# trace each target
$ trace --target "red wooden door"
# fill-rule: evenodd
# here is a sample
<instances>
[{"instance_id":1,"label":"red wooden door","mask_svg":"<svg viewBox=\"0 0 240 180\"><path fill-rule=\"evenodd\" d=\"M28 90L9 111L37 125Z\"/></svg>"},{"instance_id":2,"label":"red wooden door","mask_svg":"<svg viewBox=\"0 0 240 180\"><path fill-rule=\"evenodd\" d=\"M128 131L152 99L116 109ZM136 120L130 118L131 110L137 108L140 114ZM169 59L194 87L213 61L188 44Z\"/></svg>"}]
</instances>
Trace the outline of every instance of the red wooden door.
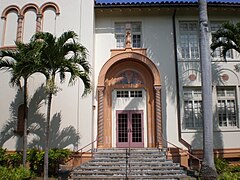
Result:
<instances>
[{"instance_id":1,"label":"red wooden door","mask_svg":"<svg viewBox=\"0 0 240 180\"><path fill-rule=\"evenodd\" d=\"M140 147L144 147L143 134L143 112L141 111L127 110L123 110L125 111L117 111L117 132L116 130L117 136L117 147Z\"/></svg>"}]
</instances>

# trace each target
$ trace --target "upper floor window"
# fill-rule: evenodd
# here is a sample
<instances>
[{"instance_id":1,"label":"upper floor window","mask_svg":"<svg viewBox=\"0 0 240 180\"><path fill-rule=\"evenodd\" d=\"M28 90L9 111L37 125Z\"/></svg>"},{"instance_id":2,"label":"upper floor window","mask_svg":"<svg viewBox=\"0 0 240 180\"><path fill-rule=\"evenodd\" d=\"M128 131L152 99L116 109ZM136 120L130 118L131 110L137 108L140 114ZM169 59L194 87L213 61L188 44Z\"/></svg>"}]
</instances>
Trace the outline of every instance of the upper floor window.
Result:
<instances>
[{"instance_id":1,"label":"upper floor window","mask_svg":"<svg viewBox=\"0 0 240 180\"><path fill-rule=\"evenodd\" d=\"M221 87L217 88L217 107L219 126L222 127L237 126L237 121L236 102L236 98L235 89L233 88L219 88Z\"/></svg>"},{"instance_id":2,"label":"upper floor window","mask_svg":"<svg viewBox=\"0 0 240 180\"><path fill-rule=\"evenodd\" d=\"M186 129L201 128L202 126L202 93L200 89L196 88L185 88L183 93L184 101L184 119L185 123L184 124Z\"/></svg>"},{"instance_id":3,"label":"upper floor window","mask_svg":"<svg viewBox=\"0 0 240 180\"><path fill-rule=\"evenodd\" d=\"M126 23L115 23L115 29L116 47L119 48L124 48L126 43L126 33L129 32L130 32L131 36L131 41L133 49L134 48L140 48L141 46L141 23L139 22L130 22Z\"/></svg>"},{"instance_id":4,"label":"upper floor window","mask_svg":"<svg viewBox=\"0 0 240 180\"><path fill-rule=\"evenodd\" d=\"M196 22L179 22L179 36L180 44L179 42L180 48L180 53L181 58L186 59L198 59L199 57L199 38L198 33L199 35L198 23Z\"/></svg>"},{"instance_id":5,"label":"upper floor window","mask_svg":"<svg viewBox=\"0 0 240 180\"><path fill-rule=\"evenodd\" d=\"M212 21L214 22L210 22L210 27L211 33L215 33L219 28L220 30L220 28L224 22L222 21ZM215 60L215 58L222 58L220 59L224 58L221 56L222 48L217 48L213 53L212 51L212 56ZM226 55L226 58L228 58L232 59L233 57L233 51L231 50L229 50Z\"/></svg>"}]
</instances>

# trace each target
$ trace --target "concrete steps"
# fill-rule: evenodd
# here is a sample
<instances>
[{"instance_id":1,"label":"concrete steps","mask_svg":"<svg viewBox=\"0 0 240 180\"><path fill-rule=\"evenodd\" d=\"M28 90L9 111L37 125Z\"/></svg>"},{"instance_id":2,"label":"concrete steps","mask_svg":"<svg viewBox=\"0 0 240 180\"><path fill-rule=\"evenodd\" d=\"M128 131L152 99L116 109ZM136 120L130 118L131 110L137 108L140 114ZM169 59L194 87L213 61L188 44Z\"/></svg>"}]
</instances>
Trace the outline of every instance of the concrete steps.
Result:
<instances>
[{"instance_id":1,"label":"concrete steps","mask_svg":"<svg viewBox=\"0 0 240 180\"><path fill-rule=\"evenodd\" d=\"M166 151L155 148L122 149L113 148L111 149L96 149L94 153L94 158L90 161L76 168L71 172L70 179L74 180L81 179L96 179L100 180L109 179L129 179L133 180L146 179L150 180L153 179L188 179L193 179L186 175L186 173L182 167L178 164L166 159Z\"/></svg>"}]
</instances>

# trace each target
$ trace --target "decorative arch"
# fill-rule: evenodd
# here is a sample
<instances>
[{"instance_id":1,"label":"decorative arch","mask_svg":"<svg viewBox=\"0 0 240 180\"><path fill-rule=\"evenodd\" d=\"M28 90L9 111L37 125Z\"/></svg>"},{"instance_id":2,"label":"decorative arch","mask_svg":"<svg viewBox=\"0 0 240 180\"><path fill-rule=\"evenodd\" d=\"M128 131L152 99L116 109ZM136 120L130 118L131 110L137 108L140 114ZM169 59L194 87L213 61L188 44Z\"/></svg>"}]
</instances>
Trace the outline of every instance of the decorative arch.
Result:
<instances>
[{"instance_id":1,"label":"decorative arch","mask_svg":"<svg viewBox=\"0 0 240 180\"><path fill-rule=\"evenodd\" d=\"M55 11L58 16L60 13L60 9L58 5L52 2L47 2L43 4L40 8L40 14L43 14L46 9L50 7L52 7Z\"/></svg>"},{"instance_id":2,"label":"decorative arch","mask_svg":"<svg viewBox=\"0 0 240 180\"><path fill-rule=\"evenodd\" d=\"M135 61L138 61L145 65L148 69L152 71L152 74L154 78L154 85L161 85L160 74L157 68L153 62L146 56L142 54L134 52L125 52L118 54L110 58L104 65L101 70L99 75L98 86L104 86L105 77L107 73L107 72L112 65L116 63L125 59L131 59Z\"/></svg>"},{"instance_id":3,"label":"decorative arch","mask_svg":"<svg viewBox=\"0 0 240 180\"><path fill-rule=\"evenodd\" d=\"M36 4L32 3L28 3L30 4L25 4L27 5L23 6L20 12L20 15L24 16L24 15L28 9L33 9L37 12L35 13L38 14L40 13L40 9L39 8Z\"/></svg>"},{"instance_id":4,"label":"decorative arch","mask_svg":"<svg viewBox=\"0 0 240 180\"><path fill-rule=\"evenodd\" d=\"M5 44L6 36L7 20L7 15L12 12L15 12L18 17L20 16L20 8L16 5L11 5L7 7L3 10L1 17L4 21L3 27L2 42L1 46L4 46ZM18 33L16 29L16 37Z\"/></svg>"},{"instance_id":5,"label":"decorative arch","mask_svg":"<svg viewBox=\"0 0 240 180\"><path fill-rule=\"evenodd\" d=\"M12 5L10 6L9 6L3 10L1 17L1 18L6 19L8 13L12 11L16 11L19 16L20 12L20 8L16 5Z\"/></svg>"},{"instance_id":6,"label":"decorative arch","mask_svg":"<svg viewBox=\"0 0 240 180\"><path fill-rule=\"evenodd\" d=\"M138 52L130 48L126 52L126 49L121 52L114 55L103 65L99 74L98 85L98 140L98 148L109 148L113 147L112 140L112 92L114 89L125 88L142 88L146 90L147 94L147 100L146 104L147 118L147 147L162 147L162 128L161 95L161 85L160 74L156 66L144 53ZM118 83L119 79L119 75L126 70L134 71L142 77L142 80L141 77L139 83L133 83L130 79L130 83ZM121 79L126 77L120 77Z\"/></svg>"}]
</instances>

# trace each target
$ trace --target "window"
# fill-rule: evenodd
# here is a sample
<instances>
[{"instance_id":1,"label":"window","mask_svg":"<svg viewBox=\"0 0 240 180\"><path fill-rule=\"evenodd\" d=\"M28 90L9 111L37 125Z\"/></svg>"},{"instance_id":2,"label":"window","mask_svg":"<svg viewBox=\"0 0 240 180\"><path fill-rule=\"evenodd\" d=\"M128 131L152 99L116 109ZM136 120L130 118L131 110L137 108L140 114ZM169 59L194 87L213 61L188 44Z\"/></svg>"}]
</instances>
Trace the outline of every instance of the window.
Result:
<instances>
[{"instance_id":1,"label":"window","mask_svg":"<svg viewBox=\"0 0 240 180\"><path fill-rule=\"evenodd\" d=\"M117 91L117 98L121 98L126 97L124 98L129 97L129 92L127 91Z\"/></svg>"},{"instance_id":2,"label":"window","mask_svg":"<svg viewBox=\"0 0 240 180\"><path fill-rule=\"evenodd\" d=\"M126 37L126 33L129 31L131 35L131 39L132 47L135 48L140 48L141 46L141 23L137 22L134 22L130 23L115 23L115 29L116 47L119 48L123 48L125 47Z\"/></svg>"},{"instance_id":3,"label":"window","mask_svg":"<svg viewBox=\"0 0 240 180\"><path fill-rule=\"evenodd\" d=\"M214 21L216 22L211 22L210 26L211 32L212 34L218 30L222 25L224 22L220 21ZM217 50L216 48L214 52L212 52L212 54L213 58L220 58L221 56L221 54L222 48L217 48ZM231 50L229 50L226 55L226 58L233 58L233 51Z\"/></svg>"},{"instance_id":4,"label":"window","mask_svg":"<svg viewBox=\"0 0 240 180\"><path fill-rule=\"evenodd\" d=\"M236 98L235 89L233 88L217 88L217 107L219 126L222 127L237 126L237 120L236 103Z\"/></svg>"},{"instance_id":5,"label":"window","mask_svg":"<svg viewBox=\"0 0 240 180\"><path fill-rule=\"evenodd\" d=\"M142 91L136 90L138 91L130 91L130 97L142 97Z\"/></svg>"},{"instance_id":6,"label":"window","mask_svg":"<svg viewBox=\"0 0 240 180\"><path fill-rule=\"evenodd\" d=\"M117 98L127 98L131 97L132 98L136 98L143 97L143 95L142 90L129 90L131 91L125 90L118 90L117 93Z\"/></svg>"},{"instance_id":7,"label":"window","mask_svg":"<svg viewBox=\"0 0 240 180\"><path fill-rule=\"evenodd\" d=\"M199 45L198 36L199 32L198 31L198 27L197 22L181 22L179 23L180 39L180 48L181 58L186 59L198 59L199 57Z\"/></svg>"},{"instance_id":8,"label":"window","mask_svg":"<svg viewBox=\"0 0 240 180\"><path fill-rule=\"evenodd\" d=\"M202 127L202 94L200 89L194 88L185 88L183 93L184 99L184 120L185 128L188 129L194 128L198 128Z\"/></svg>"}]
</instances>

